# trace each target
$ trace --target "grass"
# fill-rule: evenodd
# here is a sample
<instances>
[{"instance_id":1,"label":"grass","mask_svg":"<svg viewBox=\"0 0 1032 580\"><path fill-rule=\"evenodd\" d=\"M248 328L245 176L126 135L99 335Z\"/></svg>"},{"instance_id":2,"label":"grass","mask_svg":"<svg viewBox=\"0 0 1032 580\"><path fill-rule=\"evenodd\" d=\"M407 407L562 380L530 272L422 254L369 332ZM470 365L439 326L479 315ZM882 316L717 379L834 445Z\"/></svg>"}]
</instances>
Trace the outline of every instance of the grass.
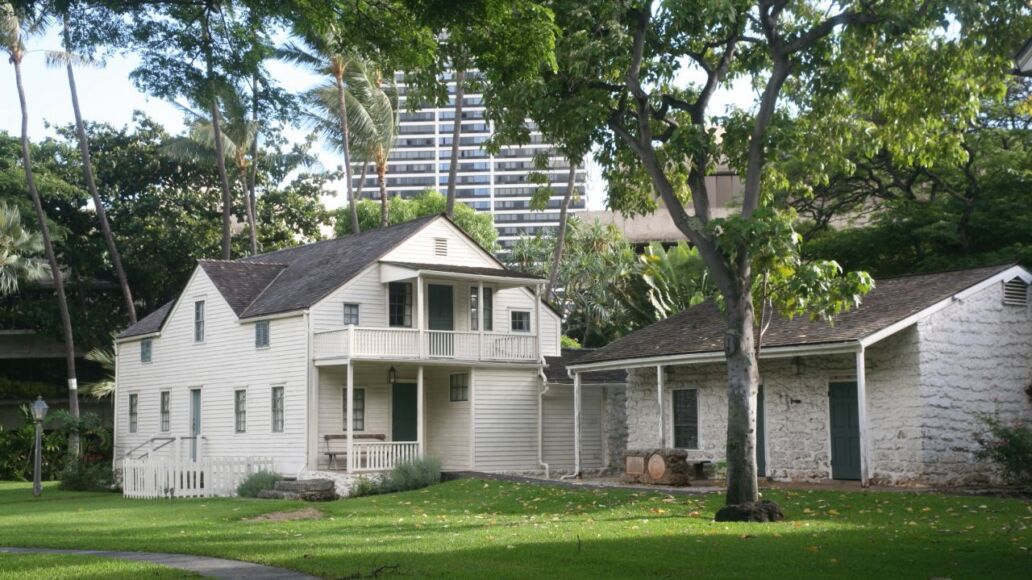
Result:
<instances>
[{"instance_id":1,"label":"grass","mask_svg":"<svg viewBox=\"0 0 1032 580\"><path fill-rule=\"evenodd\" d=\"M197 575L157 565L90 556L46 554L0 554L0 580L48 579L71 578L105 580L134 580L140 578L172 579L185 578L200 578Z\"/></svg>"},{"instance_id":2,"label":"grass","mask_svg":"<svg viewBox=\"0 0 1032 580\"><path fill-rule=\"evenodd\" d=\"M291 568L327 577L367 574L387 565L381 576L436 577L682 577L793 578L801 575L881 578L980 577L991 572L995 578L1027 578L1032 565L1032 504L1022 500L925 494L822 491L768 491L765 496L781 503L790 520L779 524L724 524L711 521L721 496L678 496L620 491L582 491L507 482L460 480L418 491L317 504L247 499L189 500L127 500L115 494L61 492L49 485L40 500L33 500L27 483L0 483L0 545L164 551L226 557ZM247 518L271 512L295 510L312 505L324 513L322 520L249 522Z\"/></svg>"}]
</instances>

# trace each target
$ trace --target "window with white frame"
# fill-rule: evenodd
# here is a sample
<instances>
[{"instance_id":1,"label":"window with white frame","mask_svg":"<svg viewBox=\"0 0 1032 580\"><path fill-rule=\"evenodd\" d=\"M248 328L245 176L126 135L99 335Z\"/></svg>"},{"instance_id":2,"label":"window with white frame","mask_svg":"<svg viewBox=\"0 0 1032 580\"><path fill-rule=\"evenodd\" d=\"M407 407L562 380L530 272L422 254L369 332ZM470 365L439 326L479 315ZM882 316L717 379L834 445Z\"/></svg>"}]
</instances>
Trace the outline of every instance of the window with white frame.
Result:
<instances>
[{"instance_id":1,"label":"window with white frame","mask_svg":"<svg viewBox=\"0 0 1032 580\"><path fill-rule=\"evenodd\" d=\"M345 303L343 306L343 325L349 325L360 326L360 313L359 304L351 303Z\"/></svg>"},{"instance_id":2,"label":"window with white frame","mask_svg":"<svg viewBox=\"0 0 1032 580\"><path fill-rule=\"evenodd\" d=\"M681 389L672 391L673 401L673 413L674 447L684 449L697 449L699 445L698 389Z\"/></svg>"},{"instance_id":3,"label":"window with white frame","mask_svg":"<svg viewBox=\"0 0 1032 580\"><path fill-rule=\"evenodd\" d=\"M195 302L194 315L194 341L199 343L205 341L205 301L201 300Z\"/></svg>"},{"instance_id":4,"label":"window with white frame","mask_svg":"<svg viewBox=\"0 0 1032 580\"><path fill-rule=\"evenodd\" d=\"M162 391L160 394L160 432L170 432L170 391Z\"/></svg>"},{"instance_id":5,"label":"window with white frame","mask_svg":"<svg viewBox=\"0 0 1032 580\"><path fill-rule=\"evenodd\" d=\"M479 330L479 324L478 320L479 314L479 309L478 286L470 286L470 329L474 331Z\"/></svg>"},{"instance_id":6,"label":"window with white frame","mask_svg":"<svg viewBox=\"0 0 1032 580\"><path fill-rule=\"evenodd\" d=\"M265 320L255 323L255 344L256 348L266 348L270 346L270 321Z\"/></svg>"},{"instance_id":7,"label":"window with white frame","mask_svg":"<svg viewBox=\"0 0 1032 580\"><path fill-rule=\"evenodd\" d=\"M129 394L129 401L128 416L129 422L129 433L136 433L138 429L138 394Z\"/></svg>"},{"instance_id":8,"label":"window with white frame","mask_svg":"<svg viewBox=\"0 0 1032 580\"><path fill-rule=\"evenodd\" d=\"M352 417L354 426L353 431L364 431L365 407L365 388L353 388L353 394ZM347 389L344 388L342 394L342 412L343 422L342 427L346 432L349 413L348 414L347 395Z\"/></svg>"},{"instance_id":9,"label":"window with white frame","mask_svg":"<svg viewBox=\"0 0 1032 580\"><path fill-rule=\"evenodd\" d=\"M469 374L463 373L459 374L450 374L450 395L449 400L452 402L457 402L468 401L469 393Z\"/></svg>"},{"instance_id":10,"label":"window with white frame","mask_svg":"<svg viewBox=\"0 0 1032 580\"><path fill-rule=\"evenodd\" d=\"M493 289L485 286L483 298L484 320L484 331L493 331Z\"/></svg>"},{"instance_id":11,"label":"window with white frame","mask_svg":"<svg viewBox=\"0 0 1032 580\"><path fill-rule=\"evenodd\" d=\"M274 386L271 393L272 427L272 431L278 433L284 431L284 386Z\"/></svg>"},{"instance_id":12,"label":"window with white frame","mask_svg":"<svg viewBox=\"0 0 1032 580\"><path fill-rule=\"evenodd\" d=\"M388 289L389 299L389 326L396 327L412 327L412 284L407 282L391 282Z\"/></svg>"},{"instance_id":13,"label":"window with white frame","mask_svg":"<svg viewBox=\"0 0 1032 580\"><path fill-rule=\"evenodd\" d=\"M234 394L234 406L235 428L235 433L246 433L246 418L247 412L246 405L247 393L246 389L237 389Z\"/></svg>"},{"instance_id":14,"label":"window with white frame","mask_svg":"<svg viewBox=\"0 0 1032 580\"><path fill-rule=\"evenodd\" d=\"M152 360L152 339L143 339L140 344L140 361L144 363L150 363Z\"/></svg>"},{"instance_id":15,"label":"window with white frame","mask_svg":"<svg viewBox=\"0 0 1032 580\"><path fill-rule=\"evenodd\" d=\"M531 315L530 311L520 310L510 310L511 326L511 332L531 332Z\"/></svg>"}]
</instances>

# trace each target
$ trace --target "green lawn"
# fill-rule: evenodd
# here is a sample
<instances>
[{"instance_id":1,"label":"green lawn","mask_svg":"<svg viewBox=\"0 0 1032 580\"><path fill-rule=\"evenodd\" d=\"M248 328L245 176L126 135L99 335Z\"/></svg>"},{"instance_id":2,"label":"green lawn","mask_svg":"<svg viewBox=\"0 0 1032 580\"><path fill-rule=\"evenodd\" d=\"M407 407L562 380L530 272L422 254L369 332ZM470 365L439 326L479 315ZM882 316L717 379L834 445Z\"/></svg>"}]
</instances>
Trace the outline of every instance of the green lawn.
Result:
<instances>
[{"instance_id":1,"label":"green lawn","mask_svg":"<svg viewBox=\"0 0 1032 580\"><path fill-rule=\"evenodd\" d=\"M159 579L200 578L200 576L162 566L90 556L43 554L0 554L0 580L23 580L30 577L35 580L50 579L64 579L68 578L106 580L133 580L138 578Z\"/></svg>"},{"instance_id":2,"label":"green lawn","mask_svg":"<svg viewBox=\"0 0 1032 580\"><path fill-rule=\"evenodd\" d=\"M250 522L245 519L268 512L299 509L313 505L294 502L233 499L207 500L126 500L115 494L66 493L49 486L40 500L34 500L26 483L0 483L0 545L180 552L241 559L301 570L328 577L366 574L382 566L391 566L383 575L469 577L722 577L763 578L823 575L890 578L970 577L1027 578L1032 566L1032 505L1020 500L923 494L770 491L766 496L781 503L790 520L779 524L718 524L710 520L722 497L714 495L687 497L617 491L576 491L525 484L461 480L417 492L313 504L326 515L321 519L283 522Z\"/></svg>"}]
</instances>

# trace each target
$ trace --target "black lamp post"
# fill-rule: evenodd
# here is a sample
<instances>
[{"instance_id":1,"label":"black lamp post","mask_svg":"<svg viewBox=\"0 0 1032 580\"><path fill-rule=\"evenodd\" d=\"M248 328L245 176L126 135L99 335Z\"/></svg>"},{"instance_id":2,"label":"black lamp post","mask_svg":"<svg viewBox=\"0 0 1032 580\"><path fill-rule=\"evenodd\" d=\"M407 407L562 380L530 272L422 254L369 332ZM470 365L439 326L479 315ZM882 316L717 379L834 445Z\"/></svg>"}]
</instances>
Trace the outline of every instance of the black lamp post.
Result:
<instances>
[{"instance_id":1,"label":"black lamp post","mask_svg":"<svg viewBox=\"0 0 1032 580\"><path fill-rule=\"evenodd\" d=\"M34 478L33 481L33 493L34 497L39 497L42 492L41 478L42 446L42 423L48 411L48 405L43 401L40 395L31 407L32 414L35 424Z\"/></svg>"}]
</instances>

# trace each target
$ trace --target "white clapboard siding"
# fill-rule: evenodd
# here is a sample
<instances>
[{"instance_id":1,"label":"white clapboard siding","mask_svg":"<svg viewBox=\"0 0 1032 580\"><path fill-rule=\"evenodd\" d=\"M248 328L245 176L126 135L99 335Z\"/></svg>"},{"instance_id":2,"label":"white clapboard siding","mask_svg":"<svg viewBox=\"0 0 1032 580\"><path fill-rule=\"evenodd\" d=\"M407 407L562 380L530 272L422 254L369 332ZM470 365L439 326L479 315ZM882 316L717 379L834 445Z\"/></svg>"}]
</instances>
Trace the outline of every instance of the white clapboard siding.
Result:
<instances>
[{"instance_id":1,"label":"white clapboard siding","mask_svg":"<svg viewBox=\"0 0 1032 580\"><path fill-rule=\"evenodd\" d=\"M544 459L550 468L570 472L574 467L574 430L573 387L566 385L551 385L544 399L544 420L543 425ZM582 443L582 469L594 469L604 467L603 433L603 389L599 387L583 387L582 392L581 425Z\"/></svg>"},{"instance_id":2,"label":"white clapboard siding","mask_svg":"<svg viewBox=\"0 0 1032 580\"><path fill-rule=\"evenodd\" d=\"M472 241L457 227L442 218L432 222L385 255L383 260L387 261L432 264L441 264L478 267L498 267L499 263L491 254L485 251ZM438 237L447 239L447 255L440 255L435 252L435 241Z\"/></svg>"},{"instance_id":3,"label":"white clapboard siding","mask_svg":"<svg viewBox=\"0 0 1032 580\"><path fill-rule=\"evenodd\" d=\"M424 372L424 393L426 432L427 438L426 453L440 459L444 470L470 470L470 401L450 401L450 375L455 373L470 374L470 369L464 368L425 367ZM473 388L471 382L470 395Z\"/></svg>"},{"instance_id":4,"label":"white clapboard siding","mask_svg":"<svg viewBox=\"0 0 1032 580\"><path fill-rule=\"evenodd\" d=\"M475 458L474 469L486 471L528 471L540 469L537 462L538 377L535 370L489 368L478 368L474 374Z\"/></svg>"},{"instance_id":5,"label":"white clapboard siding","mask_svg":"<svg viewBox=\"0 0 1032 580\"><path fill-rule=\"evenodd\" d=\"M325 298L311 307L313 330L317 332L341 328L343 324L343 304L348 303L359 304L359 326L378 328L387 326L387 302L386 287L380 282L380 264L374 263Z\"/></svg>"},{"instance_id":6,"label":"white clapboard siding","mask_svg":"<svg viewBox=\"0 0 1032 580\"><path fill-rule=\"evenodd\" d=\"M203 452L205 457L271 457L278 472L294 473L304 465L305 405L307 373L307 333L303 316L270 320L270 347L261 349L255 348L254 323L239 323L235 315L203 271L197 268L159 336L153 339L152 363L140 362L140 340L131 340L120 343L118 348L117 437L116 459L153 436L188 436L190 431L190 389L201 388ZM271 387L284 385L284 433L273 433L271 427ZM238 389L247 389L247 421L245 433L234 433L234 391ZM205 300L205 342L194 343L194 304L196 300ZM168 389L171 397L170 429L167 434L160 431L159 393ZM139 395L138 431L129 434L128 397L132 392Z\"/></svg>"},{"instance_id":7,"label":"white clapboard siding","mask_svg":"<svg viewBox=\"0 0 1032 580\"><path fill-rule=\"evenodd\" d=\"M541 348L543 356L560 356L560 320L558 315L543 303L540 308L540 317L541 329L535 328L534 324L534 299L532 290L524 288L509 288L497 292L494 303L494 314L495 330L501 332L511 332L511 310L525 310L531 312L531 320L532 332L541 332Z\"/></svg>"}]
</instances>

